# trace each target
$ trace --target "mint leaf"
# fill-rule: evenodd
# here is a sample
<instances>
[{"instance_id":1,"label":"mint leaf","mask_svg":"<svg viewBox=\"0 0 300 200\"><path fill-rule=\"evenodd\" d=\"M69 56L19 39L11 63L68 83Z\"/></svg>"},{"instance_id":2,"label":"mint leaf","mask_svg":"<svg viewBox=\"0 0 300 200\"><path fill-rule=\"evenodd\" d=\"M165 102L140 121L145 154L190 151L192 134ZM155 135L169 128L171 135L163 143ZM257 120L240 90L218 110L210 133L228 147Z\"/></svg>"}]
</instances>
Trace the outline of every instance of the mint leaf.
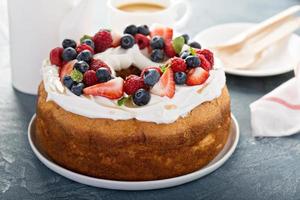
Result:
<instances>
[{"instance_id":1,"label":"mint leaf","mask_svg":"<svg viewBox=\"0 0 300 200\"><path fill-rule=\"evenodd\" d=\"M130 101L131 96L125 97L126 96L123 97L117 101L118 106L123 106L129 99Z\"/></svg>"},{"instance_id":2,"label":"mint leaf","mask_svg":"<svg viewBox=\"0 0 300 200\"><path fill-rule=\"evenodd\" d=\"M180 37L176 37L172 42L173 47L176 53L179 54L181 51L185 41L183 36L178 36Z\"/></svg>"},{"instance_id":3,"label":"mint leaf","mask_svg":"<svg viewBox=\"0 0 300 200\"><path fill-rule=\"evenodd\" d=\"M196 56L196 50L194 48L190 47L189 49L189 53L194 56L195 54Z\"/></svg>"},{"instance_id":4,"label":"mint leaf","mask_svg":"<svg viewBox=\"0 0 300 200\"><path fill-rule=\"evenodd\" d=\"M170 65L168 64L164 65L163 65L160 67L162 72L165 73L165 72Z\"/></svg>"},{"instance_id":5,"label":"mint leaf","mask_svg":"<svg viewBox=\"0 0 300 200\"><path fill-rule=\"evenodd\" d=\"M76 83L82 82L83 78L83 74L79 71L75 69L71 72L71 75L70 75L73 81L78 82Z\"/></svg>"},{"instance_id":6,"label":"mint leaf","mask_svg":"<svg viewBox=\"0 0 300 200\"><path fill-rule=\"evenodd\" d=\"M92 39L92 36L86 35L85 35L80 39L80 43L84 43L82 42L86 39Z\"/></svg>"}]
</instances>

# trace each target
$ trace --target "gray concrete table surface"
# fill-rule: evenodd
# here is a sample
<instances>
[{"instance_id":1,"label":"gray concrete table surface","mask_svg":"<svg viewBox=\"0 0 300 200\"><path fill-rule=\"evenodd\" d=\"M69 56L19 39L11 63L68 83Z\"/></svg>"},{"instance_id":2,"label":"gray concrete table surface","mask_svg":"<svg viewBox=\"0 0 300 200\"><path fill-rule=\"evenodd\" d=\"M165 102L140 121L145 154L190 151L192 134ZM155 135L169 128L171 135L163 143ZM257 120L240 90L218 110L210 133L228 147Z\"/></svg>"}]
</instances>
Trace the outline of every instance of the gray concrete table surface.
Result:
<instances>
[{"instance_id":1,"label":"gray concrete table surface","mask_svg":"<svg viewBox=\"0 0 300 200\"><path fill-rule=\"evenodd\" d=\"M30 148L27 138L27 128L29 120L35 112L36 97L24 94L14 90L11 85L9 65L5 63L8 55L8 49L3 46L0 50L2 65L0 69L0 199L9 199L13 200L20 199L107 199L229 199L300 199L300 134L282 138L267 138L255 139L251 135L249 104L287 80L293 76L292 72L283 75L261 78L249 78L227 75L227 82L232 98L232 110L238 119L241 131L240 141L234 154L222 167L213 173L203 178L181 186L160 190L127 192L102 189L86 186L69 180L53 172L43 165L35 156ZM193 35L205 28L216 24L241 21L250 22L258 22L292 5L299 4L298 0L246 0L242 1L228 0L192 0L193 8L193 17L187 25L187 31Z\"/></svg>"}]
</instances>

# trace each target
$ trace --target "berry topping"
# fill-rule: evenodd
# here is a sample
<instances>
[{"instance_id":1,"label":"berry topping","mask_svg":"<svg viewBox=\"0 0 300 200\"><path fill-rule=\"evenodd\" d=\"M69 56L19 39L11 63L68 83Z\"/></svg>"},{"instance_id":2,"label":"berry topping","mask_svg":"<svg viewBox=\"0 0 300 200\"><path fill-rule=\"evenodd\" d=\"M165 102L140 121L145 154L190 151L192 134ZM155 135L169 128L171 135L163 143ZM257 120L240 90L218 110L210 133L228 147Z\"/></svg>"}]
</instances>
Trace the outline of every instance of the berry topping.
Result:
<instances>
[{"instance_id":1,"label":"berry topping","mask_svg":"<svg viewBox=\"0 0 300 200\"><path fill-rule=\"evenodd\" d=\"M91 52L93 55L94 53L94 49L90 46L86 44L80 44L76 49L77 53L81 53L82 51L87 50Z\"/></svg>"},{"instance_id":2,"label":"berry topping","mask_svg":"<svg viewBox=\"0 0 300 200\"><path fill-rule=\"evenodd\" d=\"M186 83L187 77L185 72L176 72L174 76L175 78L175 83L179 85L182 85Z\"/></svg>"},{"instance_id":3,"label":"berry topping","mask_svg":"<svg viewBox=\"0 0 300 200\"><path fill-rule=\"evenodd\" d=\"M139 48L139 49L143 49L149 46L150 45L150 41L148 37L144 35L140 34L137 34L133 37L135 37L135 43L138 44Z\"/></svg>"},{"instance_id":4,"label":"berry topping","mask_svg":"<svg viewBox=\"0 0 300 200\"><path fill-rule=\"evenodd\" d=\"M129 95L130 95L134 94L137 90L145 87L144 81L143 78L135 75L131 75L127 77L126 78L126 79L124 83L124 92Z\"/></svg>"},{"instance_id":5,"label":"berry topping","mask_svg":"<svg viewBox=\"0 0 300 200\"><path fill-rule=\"evenodd\" d=\"M77 45L75 41L71 39L64 39L62 43L62 45L64 49L70 47L75 49Z\"/></svg>"},{"instance_id":6,"label":"berry topping","mask_svg":"<svg viewBox=\"0 0 300 200\"><path fill-rule=\"evenodd\" d=\"M52 65L60 66L61 67L63 63L62 56L63 51L64 49L60 47L59 47L52 49L50 53L50 61Z\"/></svg>"},{"instance_id":7,"label":"berry topping","mask_svg":"<svg viewBox=\"0 0 300 200\"><path fill-rule=\"evenodd\" d=\"M197 49L201 49L201 45L197 42L193 41L195 42L191 42L189 45L189 46Z\"/></svg>"},{"instance_id":8,"label":"berry topping","mask_svg":"<svg viewBox=\"0 0 300 200\"><path fill-rule=\"evenodd\" d=\"M125 34L129 34L134 36L134 35L138 33L138 28L134 25L130 25L126 27L123 33Z\"/></svg>"},{"instance_id":9,"label":"berry topping","mask_svg":"<svg viewBox=\"0 0 300 200\"><path fill-rule=\"evenodd\" d=\"M132 47L135 43L135 40L133 36L128 34L125 34L125 35L121 37L121 47L124 49L128 49Z\"/></svg>"},{"instance_id":10,"label":"berry topping","mask_svg":"<svg viewBox=\"0 0 300 200\"><path fill-rule=\"evenodd\" d=\"M74 82L71 77L72 76L67 75L63 77L63 83L67 88L71 89L72 85L73 87Z\"/></svg>"},{"instance_id":11,"label":"berry topping","mask_svg":"<svg viewBox=\"0 0 300 200\"><path fill-rule=\"evenodd\" d=\"M151 54L150 57L150 58L153 62L157 62L158 63L163 61L165 56L164 51L159 49L154 49Z\"/></svg>"},{"instance_id":12,"label":"berry topping","mask_svg":"<svg viewBox=\"0 0 300 200\"><path fill-rule=\"evenodd\" d=\"M151 30L150 35L152 37L156 36L160 36L164 38L163 39L166 41L167 40L172 40L173 36L173 29L168 27L164 27L158 26L156 28L155 26L153 30Z\"/></svg>"},{"instance_id":13,"label":"berry topping","mask_svg":"<svg viewBox=\"0 0 300 200\"><path fill-rule=\"evenodd\" d=\"M183 59L185 59L191 54L186 50L180 53L180 57Z\"/></svg>"},{"instance_id":14,"label":"berry topping","mask_svg":"<svg viewBox=\"0 0 300 200\"><path fill-rule=\"evenodd\" d=\"M95 53L99 53L104 51L112 46L113 39L112 38L111 34L108 30L102 29L97 33L96 33L94 37L93 38L94 43L95 47Z\"/></svg>"},{"instance_id":15,"label":"berry topping","mask_svg":"<svg viewBox=\"0 0 300 200\"><path fill-rule=\"evenodd\" d=\"M206 59L204 55L201 54L198 56L201 61L201 67L207 71L211 70L212 68L212 66L210 62Z\"/></svg>"},{"instance_id":16,"label":"berry topping","mask_svg":"<svg viewBox=\"0 0 300 200\"><path fill-rule=\"evenodd\" d=\"M149 102L151 98L150 93L144 89L140 89L136 91L133 96L133 101L135 105L139 106L143 106L149 103Z\"/></svg>"},{"instance_id":17,"label":"berry topping","mask_svg":"<svg viewBox=\"0 0 300 200\"><path fill-rule=\"evenodd\" d=\"M79 84L74 84L71 88L72 93L73 93L78 96L79 96L83 93L84 85L83 83L77 83Z\"/></svg>"},{"instance_id":18,"label":"berry topping","mask_svg":"<svg viewBox=\"0 0 300 200\"><path fill-rule=\"evenodd\" d=\"M71 74L70 75L73 81L78 82L76 83L82 82L83 78L83 74L79 71L75 69L71 72Z\"/></svg>"},{"instance_id":19,"label":"berry topping","mask_svg":"<svg viewBox=\"0 0 300 200\"><path fill-rule=\"evenodd\" d=\"M182 58L174 57L170 60L171 69L172 67L173 72L185 72L187 68L185 61Z\"/></svg>"},{"instance_id":20,"label":"berry topping","mask_svg":"<svg viewBox=\"0 0 300 200\"><path fill-rule=\"evenodd\" d=\"M160 76L163 74L160 67L152 66L148 67L147 67L143 69L141 73L141 77L143 77L146 71L151 70L149 69L153 69L157 70L158 73L159 71Z\"/></svg>"},{"instance_id":21,"label":"berry topping","mask_svg":"<svg viewBox=\"0 0 300 200\"><path fill-rule=\"evenodd\" d=\"M77 60L82 61L89 62L92 58L93 57L91 52L88 50L84 50L78 54L77 59Z\"/></svg>"},{"instance_id":22,"label":"berry topping","mask_svg":"<svg viewBox=\"0 0 300 200\"><path fill-rule=\"evenodd\" d=\"M151 90L152 93L163 97L163 96L167 96L167 97L171 98L174 96L175 92L175 88L174 75L172 69L168 67L164 73L161 77L160 79L154 86Z\"/></svg>"},{"instance_id":23,"label":"berry topping","mask_svg":"<svg viewBox=\"0 0 300 200\"><path fill-rule=\"evenodd\" d=\"M189 71L187 75L187 79L186 84L190 86L199 85L203 84L208 78L209 77L209 73L207 71L200 67L196 67L198 68L194 68Z\"/></svg>"},{"instance_id":24,"label":"berry topping","mask_svg":"<svg viewBox=\"0 0 300 200\"><path fill-rule=\"evenodd\" d=\"M97 84L98 80L97 75L96 77L96 72L92 70L89 70L85 72L83 76L83 82L87 87Z\"/></svg>"},{"instance_id":25,"label":"berry topping","mask_svg":"<svg viewBox=\"0 0 300 200\"><path fill-rule=\"evenodd\" d=\"M175 51L171 40L167 40L169 41L165 41L165 45L164 50L165 54L170 58L175 57L177 54Z\"/></svg>"},{"instance_id":26,"label":"berry topping","mask_svg":"<svg viewBox=\"0 0 300 200\"><path fill-rule=\"evenodd\" d=\"M149 27L146 25L140 25L142 26L138 26L137 28L137 30L138 28L137 33L147 36L151 33L150 32Z\"/></svg>"},{"instance_id":27,"label":"berry topping","mask_svg":"<svg viewBox=\"0 0 300 200\"><path fill-rule=\"evenodd\" d=\"M110 71L106 68L102 67L100 68L96 71L96 75L99 83L107 82L107 81L111 80L112 76L111 78L111 74Z\"/></svg>"},{"instance_id":28,"label":"berry topping","mask_svg":"<svg viewBox=\"0 0 300 200\"><path fill-rule=\"evenodd\" d=\"M145 85L152 86L153 86L159 81L160 77L160 73L155 69L149 69L144 73L143 77Z\"/></svg>"},{"instance_id":29,"label":"berry topping","mask_svg":"<svg viewBox=\"0 0 300 200\"><path fill-rule=\"evenodd\" d=\"M85 44L89 46L93 49L95 48L95 46L94 42L90 39L84 39L82 42L82 44Z\"/></svg>"},{"instance_id":30,"label":"berry topping","mask_svg":"<svg viewBox=\"0 0 300 200\"><path fill-rule=\"evenodd\" d=\"M64 65L63 66L60 70L60 77L62 81L63 79L63 77L67 76L65 75L70 75L73 70L74 64L75 64L77 60L73 60L69 62L68 62Z\"/></svg>"},{"instance_id":31,"label":"berry topping","mask_svg":"<svg viewBox=\"0 0 300 200\"><path fill-rule=\"evenodd\" d=\"M150 44L151 48L154 49L163 49L164 47L164 39L162 37L158 36L155 36L151 39Z\"/></svg>"},{"instance_id":32,"label":"berry topping","mask_svg":"<svg viewBox=\"0 0 300 200\"><path fill-rule=\"evenodd\" d=\"M63 62L64 61L70 61L76 59L77 55L77 53L75 49L71 47L68 47L64 49L62 55Z\"/></svg>"},{"instance_id":33,"label":"berry topping","mask_svg":"<svg viewBox=\"0 0 300 200\"><path fill-rule=\"evenodd\" d=\"M87 64L85 61L79 61L74 64L74 68L82 73L85 73L89 68L88 62Z\"/></svg>"},{"instance_id":34,"label":"berry topping","mask_svg":"<svg viewBox=\"0 0 300 200\"><path fill-rule=\"evenodd\" d=\"M96 71L100 68L103 67L109 70L110 74L111 73L111 69L109 67L106 63L99 59L92 59L90 63L90 69Z\"/></svg>"},{"instance_id":35,"label":"berry topping","mask_svg":"<svg viewBox=\"0 0 300 200\"><path fill-rule=\"evenodd\" d=\"M201 50L196 50L196 54L198 55L200 54L204 55L207 60L208 60L213 67L214 63L214 57L213 53L209 50L208 49L205 49Z\"/></svg>"},{"instance_id":36,"label":"berry topping","mask_svg":"<svg viewBox=\"0 0 300 200\"><path fill-rule=\"evenodd\" d=\"M111 99L118 99L123 96L123 79L119 77L117 77L107 82L98 84L88 87L83 90L84 94L89 95L98 96L102 96Z\"/></svg>"},{"instance_id":37,"label":"berry topping","mask_svg":"<svg viewBox=\"0 0 300 200\"><path fill-rule=\"evenodd\" d=\"M185 60L187 67L191 68L195 68L200 66L201 62L199 58L197 57L199 56L187 56Z\"/></svg>"},{"instance_id":38,"label":"berry topping","mask_svg":"<svg viewBox=\"0 0 300 200\"><path fill-rule=\"evenodd\" d=\"M184 39L184 43L187 44L188 44L188 42L190 38L188 34L183 34L182 36Z\"/></svg>"}]
</instances>

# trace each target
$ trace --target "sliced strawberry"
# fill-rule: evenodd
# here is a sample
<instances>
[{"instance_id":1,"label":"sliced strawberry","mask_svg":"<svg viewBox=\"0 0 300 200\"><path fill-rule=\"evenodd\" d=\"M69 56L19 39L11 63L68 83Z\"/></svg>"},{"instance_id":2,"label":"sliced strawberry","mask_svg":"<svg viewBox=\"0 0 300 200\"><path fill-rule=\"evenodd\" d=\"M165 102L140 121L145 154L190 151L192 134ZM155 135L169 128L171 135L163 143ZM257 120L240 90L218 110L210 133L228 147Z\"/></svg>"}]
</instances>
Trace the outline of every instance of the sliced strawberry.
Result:
<instances>
[{"instance_id":1,"label":"sliced strawberry","mask_svg":"<svg viewBox=\"0 0 300 200\"><path fill-rule=\"evenodd\" d=\"M111 99L118 99L122 97L123 95L123 88L124 82L122 78L120 76L109 81L104 83L100 83L86 88L83 90L83 93L87 95L100 96L105 97Z\"/></svg>"},{"instance_id":2,"label":"sliced strawberry","mask_svg":"<svg viewBox=\"0 0 300 200\"><path fill-rule=\"evenodd\" d=\"M171 68L170 67L166 69L166 70L160 78L160 79L154 86L151 90L152 93L163 97L164 96L168 96L166 97L172 98L173 97L175 93L175 89L174 74Z\"/></svg>"},{"instance_id":3,"label":"sliced strawberry","mask_svg":"<svg viewBox=\"0 0 300 200\"><path fill-rule=\"evenodd\" d=\"M161 76L163 74L160 67L154 66L151 66L144 68L141 73L140 77L143 77L145 72L150 69L154 69L158 71L160 74Z\"/></svg>"},{"instance_id":4,"label":"sliced strawberry","mask_svg":"<svg viewBox=\"0 0 300 200\"><path fill-rule=\"evenodd\" d=\"M207 71L200 67L196 67L198 68L194 68L189 71L187 75L187 79L186 84L190 86L199 85L203 84L207 79L208 79L209 75L208 71Z\"/></svg>"},{"instance_id":5,"label":"sliced strawberry","mask_svg":"<svg viewBox=\"0 0 300 200\"><path fill-rule=\"evenodd\" d=\"M170 40L172 40L173 36L173 29L169 27L157 26L153 28L150 33L151 38L155 36L159 36L163 37L165 41Z\"/></svg>"},{"instance_id":6,"label":"sliced strawberry","mask_svg":"<svg viewBox=\"0 0 300 200\"><path fill-rule=\"evenodd\" d=\"M165 42L164 51L166 55L170 58L172 58L176 56L177 54L174 49L172 42L172 40L168 40L166 41Z\"/></svg>"},{"instance_id":7,"label":"sliced strawberry","mask_svg":"<svg viewBox=\"0 0 300 200\"><path fill-rule=\"evenodd\" d=\"M120 46L121 36L119 33L111 31L113 32L111 32L112 40L113 40L112 43L112 47L116 47Z\"/></svg>"},{"instance_id":8,"label":"sliced strawberry","mask_svg":"<svg viewBox=\"0 0 300 200\"><path fill-rule=\"evenodd\" d=\"M77 61L76 59L71 61L70 61L63 65L63 66L60 70L60 79L63 80L64 76L69 75L70 75L73 70L74 65Z\"/></svg>"}]
</instances>

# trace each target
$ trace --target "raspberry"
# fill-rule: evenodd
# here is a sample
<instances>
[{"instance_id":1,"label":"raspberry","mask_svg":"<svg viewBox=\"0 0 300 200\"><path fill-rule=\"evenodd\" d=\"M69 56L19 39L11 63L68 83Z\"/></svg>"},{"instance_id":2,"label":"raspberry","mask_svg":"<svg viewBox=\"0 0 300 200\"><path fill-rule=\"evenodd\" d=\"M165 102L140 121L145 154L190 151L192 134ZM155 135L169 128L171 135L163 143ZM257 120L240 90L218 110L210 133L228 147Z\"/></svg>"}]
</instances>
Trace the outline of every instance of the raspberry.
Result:
<instances>
[{"instance_id":1,"label":"raspberry","mask_svg":"<svg viewBox=\"0 0 300 200\"><path fill-rule=\"evenodd\" d=\"M99 59L92 59L90 63L90 69L96 71L101 67L103 67L109 70L109 71L111 74L111 70L109 66L101 60Z\"/></svg>"},{"instance_id":2,"label":"raspberry","mask_svg":"<svg viewBox=\"0 0 300 200\"><path fill-rule=\"evenodd\" d=\"M60 47L58 47L53 49L52 49L50 53L50 61L52 65L55 65L60 67L63 66L62 54L64 49Z\"/></svg>"},{"instance_id":3,"label":"raspberry","mask_svg":"<svg viewBox=\"0 0 300 200\"><path fill-rule=\"evenodd\" d=\"M150 66L145 68L142 70L142 71L140 76L143 77L145 72L150 69L154 69L158 71L160 74L161 76L163 74L161 70L161 68L154 66Z\"/></svg>"},{"instance_id":4,"label":"raspberry","mask_svg":"<svg viewBox=\"0 0 300 200\"><path fill-rule=\"evenodd\" d=\"M149 46L150 44L150 39L146 36L142 34L137 34L133 37L135 37L135 41L137 45L138 43L139 49L143 49Z\"/></svg>"},{"instance_id":5,"label":"raspberry","mask_svg":"<svg viewBox=\"0 0 300 200\"><path fill-rule=\"evenodd\" d=\"M164 50L166 55L170 58L175 57L176 55L176 53L173 47L172 41L171 40L167 40L166 42L165 40L165 45Z\"/></svg>"},{"instance_id":6,"label":"raspberry","mask_svg":"<svg viewBox=\"0 0 300 200\"><path fill-rule=\"evenodd\" d=\"M206 59L204 55L201 54L199 55L198 56L201 61L201 66L204 70L208 71L212 69L212 66L210 62Z\"/></svg>"},{"instance_id":7,"label":"raspberry","mask_svg":"<svg viewBox=\"0 0 300 200\"><path fill-rule=\"evenodd\" d=\"M135 75L131 75L127 77L126 78L126 79L124 83L124 90L128 95L132 95L133 94L138 90L142 88L145 88L144 82L143 78L140 77Z\"/></svg>"},{"instance_id":8,"label":"raspberry","mask_svg":"<svg viewBox=\"0 0 300 200\"><path fill-rule=\"evenodd\" d=\"M108 30L102 29L97 33L96 33L93 39L95 46L95 52L98 53L105 51L106 49L111 47L112 45L113 40L111 34Z\"/></svg>"},{"instance_id":9,"label":"raspberry","mask_svg":"<svg viewBox=\"0 0 300 200\"><path fill-rule=\"evenodd\" d=\"M89 50L93 55L94 53L94 51L92 47L86 44L80 44L76 49L76 50L78 54L83 51L85 50Z\"/></svg>"},{"instance_id":10,"label":"raspberry","mask_svg":"<svg viewBox=\"0 0 300 200\"><path fill-rule=\"evenodd\" d=\"M199 54L197 55L201 54L205 56L206 60L210 62L211 66L215 65L214 64L214 56L212 52L206 49L202 49L204 50L196 50L196 54Z\"/></svg>"},{"instance_id":11,"label":"raspberry","mask_svg":"<svg viewBox=\"0 0 300 200\"><path fill-rule=\"evenodd\" d=\"M97 84L97 81L96 72L92 70L88 70L88 71L84 73L83 80L83 81L86 87L87 86L91 86Z\"/></svg>"},{"instance_id":12,"label":"raspberry","mask_svg":"<svg viewBox=\"0 0 300 200\"><path fill-rule=\"evenodd\" d=\"M187 68L185 61L181 58L177 57L175 57L171 59L171 67L174 72L185 72Z\"/></svg>"}]
</instances>

